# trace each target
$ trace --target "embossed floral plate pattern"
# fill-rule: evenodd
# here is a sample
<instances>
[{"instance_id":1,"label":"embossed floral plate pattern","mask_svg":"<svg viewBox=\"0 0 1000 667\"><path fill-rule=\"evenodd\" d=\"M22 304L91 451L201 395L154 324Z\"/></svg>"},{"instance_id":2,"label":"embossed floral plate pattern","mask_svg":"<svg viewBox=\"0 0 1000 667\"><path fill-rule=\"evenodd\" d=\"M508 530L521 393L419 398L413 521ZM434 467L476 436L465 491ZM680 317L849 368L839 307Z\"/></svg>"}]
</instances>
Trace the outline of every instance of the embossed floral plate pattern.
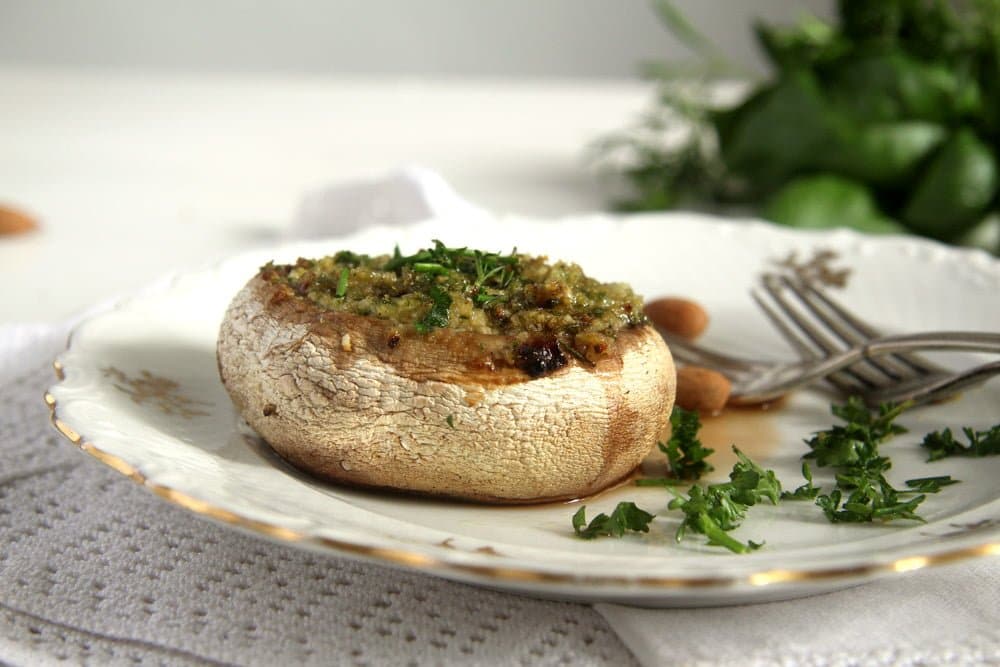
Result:
<instances>
[{"instance_id":1,"label":"embossed floral plate pattern","mask_svg":"<svg viewBox=\"0 0 1000 667\"><path fill-rule=\"evenodd\" d=\"M893 458L892 481L947 473L963 481L929 497L920 510L927 523L901 522L884 525L833 525L809 502L754 507L734 537L766 542L760 551L740 556L706 545L699 535L673 540L679 517L665 508L671 496L663 489L622 486L585 501L590 517L627 499L658 515L648 534L585 542L574 537L569 522L578 505L490 507L359 491L318 482L288 467L241 423L217 377L214 348L217 328L230 298L263 262L324 254L343 248L372 253L388 252L396 242L408 252L439 238L448 244L535 253L579 262L588 273L606 281L627 281L648 298L671 294L696 298L713 318L703 343L740 353L777 358L792 355L747 296L761 270L790 257L803 262L820 250L831 251L822 266L847 280L836 296L863 317L890 331L929 329L1000 330L1000 263L982 253L957 250L914 239L862 237L848 232L793 232L750 221L725 221L689 213L621 218L594 215L547 222L508 218L490 221L437 220L406 228L372 228L345 239L287 246L234 258L211 268L172 276L81 324L56 366L60 378L47 395L56 427L80 447L164 498L206 517L307 548L367 559L463 581L550 597L663 606L727 604L796 597L967 558L1000 556L1000 457L927 462L918 444L924 432L948 426L985 428L1000 420L1000 381L994 381L956 400L907 413L900 421L911 430L882 447ZM800 484L804 437L831 424L828 395L812 390L795 393L780 409L763 413L734 413L706 425L706 441L717 449L716 474L724 477L733 461L727 445L736 444L777 473L788 489ZM974 355L938 355L939 362L956 365L976 362ZM829 484L831 478L818 470L816 484Z\"/></svg>"}]
</instances>

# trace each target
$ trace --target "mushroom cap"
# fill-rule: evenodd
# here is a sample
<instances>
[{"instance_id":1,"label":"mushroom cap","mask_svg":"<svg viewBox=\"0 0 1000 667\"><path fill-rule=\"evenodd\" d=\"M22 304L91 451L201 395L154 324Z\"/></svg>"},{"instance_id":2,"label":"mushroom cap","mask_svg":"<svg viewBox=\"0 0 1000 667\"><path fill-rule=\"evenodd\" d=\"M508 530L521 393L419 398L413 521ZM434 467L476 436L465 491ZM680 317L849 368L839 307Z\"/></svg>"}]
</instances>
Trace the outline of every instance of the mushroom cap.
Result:
<instances>
[{"instance_id":1,"label":"mushroom cap","mask_svg":"<svg viewBox=\"0 0 1000 667\"><path fill-rule=\"evenodd\" d=\"M608 356L592 366L572 358L564 367L538 378L501 361L501 351L514 344L511 337L441 329L424 334L392 321L324 309L297 295L286 285L273 284L257 275L234 297L221 326L217 349L220 378L245 420L280 456L302 470L335 482L494 503L525 503L577 498L595 493L628 475L646 456L668 424L675 393L675 371L671 353L651 326L621 329Z\"/></svg>"}]
</instances>

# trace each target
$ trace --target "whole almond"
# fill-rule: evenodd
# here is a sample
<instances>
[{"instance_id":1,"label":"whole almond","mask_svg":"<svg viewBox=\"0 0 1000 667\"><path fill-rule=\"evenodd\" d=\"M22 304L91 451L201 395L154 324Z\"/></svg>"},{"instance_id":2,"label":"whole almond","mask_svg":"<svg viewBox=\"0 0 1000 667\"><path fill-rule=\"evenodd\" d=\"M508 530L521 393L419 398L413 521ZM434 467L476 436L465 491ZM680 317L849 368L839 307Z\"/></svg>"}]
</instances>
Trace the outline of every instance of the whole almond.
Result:
<instances>
[{"instance_id":1,"label":"whole almond","mask_svg":"<svg viewBox=\"0 0 1000 667\"><path fill-rule=\"evenodd\" d=\"M656 327L666 331L688 339L693 339L699 336L707 327L709 320L708 315L704 308L694 301L677 297L664 297L648 302L644 308L644 312Z\"/></svg>"},{"instance_id":2,"label":"whole almond","mask_svg":"<svg viewBox=\"0 0 1000 667\"><path fill-rule=\"evenodd\" d=\"M677 370L676 398L675 403L686 410L696 410L703 413L713 414L719 412L726 404L730 395L732 387L731 381L719 372L706 368L695 366L684 366Z\"/></svg>"},{"instance_id":3,"label":"whole almond","mask_svg":"<svg viewBox=\"0 0 1000 667\"><path fill-rule=\"evenodd\" d=\"M9 206L0 204L0 236L23 234L34 230L38 228L38 224L34 218L22 211Z\"/></svg>"}]
</instances>

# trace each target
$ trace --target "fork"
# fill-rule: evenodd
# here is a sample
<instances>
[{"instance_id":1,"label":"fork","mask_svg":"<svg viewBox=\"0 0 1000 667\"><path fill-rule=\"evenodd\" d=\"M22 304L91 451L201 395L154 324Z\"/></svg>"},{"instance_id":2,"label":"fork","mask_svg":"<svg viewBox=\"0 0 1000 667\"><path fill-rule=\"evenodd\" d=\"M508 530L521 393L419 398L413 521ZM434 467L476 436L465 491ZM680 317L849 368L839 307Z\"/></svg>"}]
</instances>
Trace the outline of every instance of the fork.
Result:
<instances>
[{"instance_id":1,"label":"fork","mask_svg":"<svg viewBox=\"0 0 1000 667\"><path fill-rule=\"evenodd\" d=\"M803 359L815 359L837 353L847 346L858 345L884 334L840 305L809 281L772 274L766 274L762 277L760 289L751 290L751 296L778 331ZM844 394L865 396L888 392L902 383L914 389L920 381L951 375L950 371L915 355L903 353L888 355L880 359L870 358L832 374L825 379ZM786 290L795 296L794 304L785 294Z\"/></svg>"},{"instance_id":2,"label":"fork","mask_svg":"<svg viewBox=\"0 0 1000 667\"><path fill-rule=\"evenodd\" d=\"M771 362L734 356L708 349L670 333L660 330L661 334L669 346L674 357L681 362L711 368L725 375L732 383L730 404L749 405L770 402L797 388L809 385L823 378L866 359L919 350L962 350L1000 353L1000 334L980 332L928 332L916 334L878 337L825 357L788 362ZM941 391L948 391L956 386L967 386L966 382L979 382L993 374L1000 373L1000 361L963 372L940 377L941 386L909 387L909 395L916 404L939 396Z\"/></svg>"},{"instance_id":3,"label":"fork","mask_svg":"<svg viewBox=\"0 0 1000 667\"><path fill-rule=\"evenodd\" d=\"M752 290L752 296L778 330L805 360L815 360L843 351L843 345L856 346L881 335L879 331L848 311L809 281L770 274L762 278L762 289ZM887 401L917 403L943 400L963 389L979 384L1000 372L1000 364L990 363L957 372L938 366L914 354L900 353L877 358L870 357L824 378L846 394L860 395L870 407ZM784 295L784 290L790 291L796 298L795 305ZM767 297L778 307L771 307ZM842 343L837 343L831 336L839 338ZM805 314L799 309L804 306Z\"/></svg>"},{"instance_id":4,"label":"fork","mask_svg":"<svg viewBox=\"0 0 1000 667\"><path fill-rule=\"evenodd\" d=\"M889 402L896 403L911 402L915 405L925 403L942 401L966 389L979 385L994 376L1000 375L1000 361L981 364L960 372L946 373L935 376L930 376L893 387L888 387L872 391L863 397L870 407Z\"/></svg>"}]
</instances>

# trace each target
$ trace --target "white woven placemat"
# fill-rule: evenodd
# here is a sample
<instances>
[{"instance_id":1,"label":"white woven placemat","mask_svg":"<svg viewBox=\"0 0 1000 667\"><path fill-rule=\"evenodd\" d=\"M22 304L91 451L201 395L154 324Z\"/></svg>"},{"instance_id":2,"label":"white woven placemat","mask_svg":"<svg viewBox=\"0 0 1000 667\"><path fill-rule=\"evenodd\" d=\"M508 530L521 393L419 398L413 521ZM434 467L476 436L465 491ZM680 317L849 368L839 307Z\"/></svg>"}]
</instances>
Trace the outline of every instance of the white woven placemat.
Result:
<instances>
[{"instance_id":1,"label":"white woven placemat","mask_svg":"<svg viewBox=\"0 0 1000 667\"><path fill-rule=\"evenodd\" d=\"M219 526L169 505L73 447L51 428L42 395L54 378L50 363L63 344L64 331L54 327L0 327L0 661L21 665L71 664L130 665L188 664L527 665L632 665L634 658L600 616L588 606L536 600L453 583L430 577L303 551Z\"/></svg>"}]
</instances>

